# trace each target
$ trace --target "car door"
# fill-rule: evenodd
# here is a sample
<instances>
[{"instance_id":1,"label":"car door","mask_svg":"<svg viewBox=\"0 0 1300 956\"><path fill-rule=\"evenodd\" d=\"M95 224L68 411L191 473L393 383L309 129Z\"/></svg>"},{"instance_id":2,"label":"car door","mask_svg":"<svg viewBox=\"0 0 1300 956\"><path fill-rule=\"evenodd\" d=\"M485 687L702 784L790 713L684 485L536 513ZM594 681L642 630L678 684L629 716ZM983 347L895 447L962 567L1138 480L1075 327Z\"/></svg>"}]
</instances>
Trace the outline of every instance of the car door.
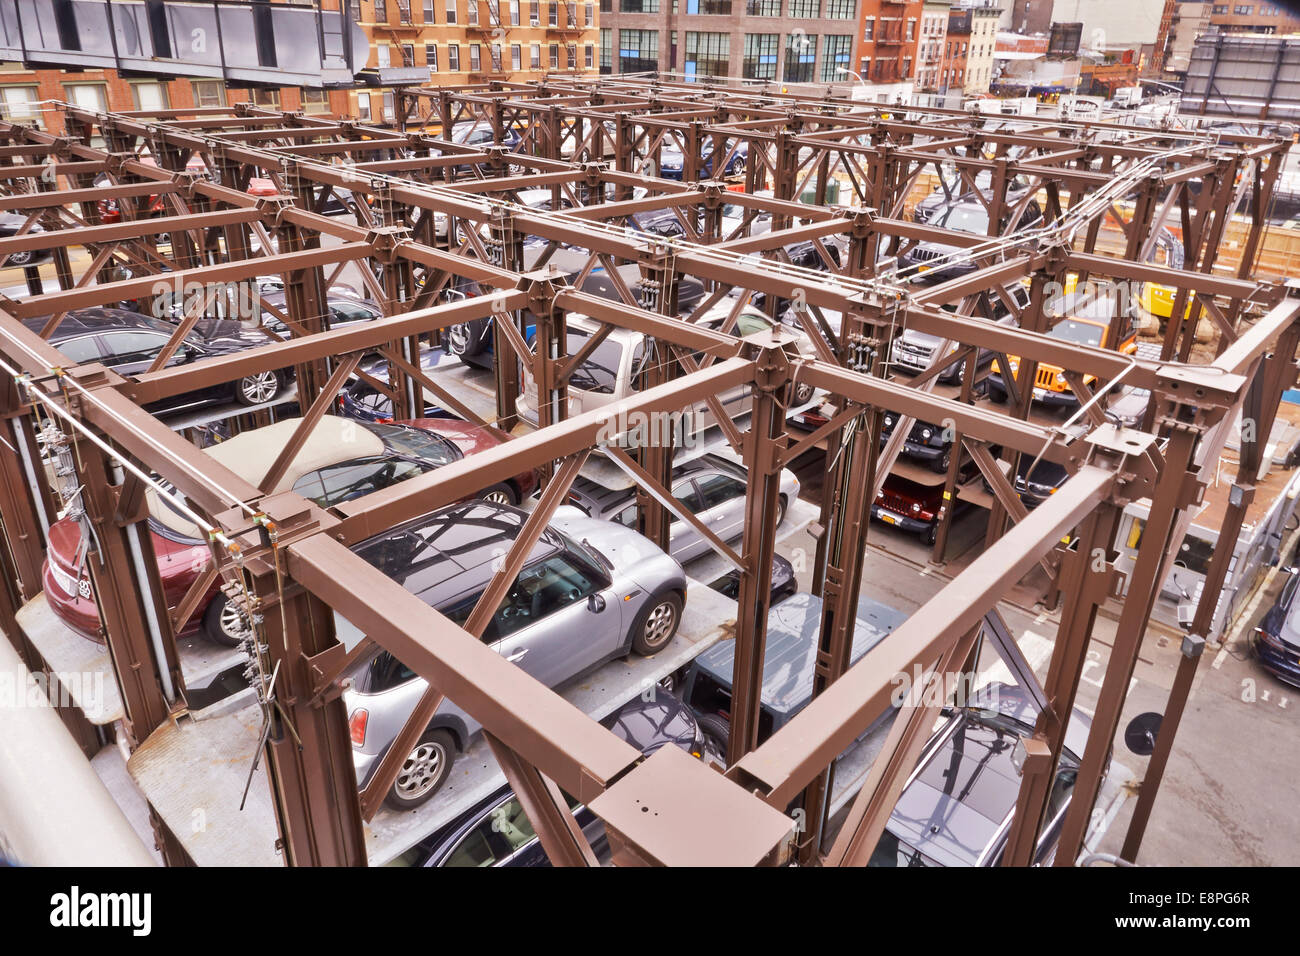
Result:
<instances>
[{"instance_id":1,"label":"car door","mask_svg":"<svg viewBox=\"0 0 1300 956\"><path fill-rule=\"evenodd\" d=\"M706 541L694 526L670 513L670 554L680 562L688 561L706 552L708 548ZM687 478L674 483L672 490L674 498L681 508L693 515L698 515L701 509L698 493L692 479Z\"/></svg>"},{"instance_id":2,"label":"car door","mask_svg":"<svg viewBox=\"0 0 1300 956\"><path fill-rule=\"evenodd\" d=\"M614 654L621 645L625 629L607 576L562 550L524 569L510 588L484 636L500 654L551 688Z\"/></svg>"},{"instance_id":3,"label":"car door","mask_svg":"<svg viewBox=\"0 0 1300 956\"><path fill-rule=\"evenodd\" d=\"M77 364L100 361L103 356L98 336L89 334L74 337L55 343L58 350L67 358Z\"/></svg>"},{"instance_id":4,"label":"car door","mask_svg":"<svg viewBox=\"0 0 1300 956\"><path fill-rule=\"evenodd\" d=\"M101 334L100 339L104 354L104 363L112 367L121 374L129 376L141 374L147 370L156 356L169 340L169 335L147 330L113 330ZM179 360L182 350L178 351L168 364L174 364Z\"/></svg>"},{"instance_id":5,"label":"car door","mask_svg":"<svg viewBox=\"0 0 1300 956\"><path fill-rule=\"evenodd\" d=\"M700 496L702 509L699 513L700 517L716 535L724 541L730 542L743 534L744 527L746 483L732 475L720 472L696 476L696 485Z\"/></svg>"}]
</instances>

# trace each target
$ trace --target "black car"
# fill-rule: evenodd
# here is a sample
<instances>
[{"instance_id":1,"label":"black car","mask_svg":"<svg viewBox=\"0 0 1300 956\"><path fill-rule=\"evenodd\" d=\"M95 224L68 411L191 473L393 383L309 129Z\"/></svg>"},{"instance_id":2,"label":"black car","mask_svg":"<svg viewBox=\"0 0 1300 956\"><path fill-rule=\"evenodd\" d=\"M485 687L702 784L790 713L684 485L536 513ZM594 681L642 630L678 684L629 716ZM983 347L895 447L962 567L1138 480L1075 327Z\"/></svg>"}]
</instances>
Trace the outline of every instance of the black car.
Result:
<instances>
[{"instance_id":1,"label":"black car","mask_svg":"<svg viewBox=\"0 0 1300 956\"><path fill-rule=\"evenodd\" d=\"M15 267L24 267L49 258L49 250L26 250L9 254L0 265ZM17 235L29 218L27 215L9 212L0 212L0 238L7 238ZM25 234L39 233L45 231L38 221L32 225Z\"/></svg>"},{"instance_id":2,"label":"black car","mask_svg":"<svg viewBox=\"0 0 1300 956\"><path fill-rule=\"evenodd\" d=\"M1069 472L1060 464L1040 459L1036 464L1031 457L1022 454L1014 481L1014 488L1027 508L1032 509L1041 504L1054 494L1069 477Z\"/></svg>"},{"instance_id":3,"label":"black car","mask_svg":"<svg viewBox=\"0 0 1300 956\"><path fill-rule=\"evenodd\" d=\"M328 313L325 326L330 329L344 328L373 321L383 316L382 308L371 300L338 295L327 295ZM287 293L283 291L271 291L260 294L263 308L263 324L278 334L285 336L290 335L290 330L275 312L287 314ZM270 311L267 307L275 308L276 312Z\"/></svg>"},{"instance_id":4,"label":"black car","mask_svg":"<svg viewBox=\"0 0 1300 956\"><path fill-rule=\"evenodd\" d=\"M74 363L101 362L123 376L134 376L146 372L175 331L175 325L131 311L113 308L87 308L66 313L48 340ZM247 407L272 401L282 393L290 380L291 370L256 372L235 381L173 396L147 406L149 411L165 411L196 405L234 401ZM238 329L205 338L194 332L187 336L166 364L168 368L267 344L268 339L258 331ZM39 333L49 319L35 318L23 321L28 328Z\"/></svg>"},{"instance_id":5,"label":"black car","mask_svg":"<svg viewBox=\"0 0 1300 956\"><path fill-rule=\"evenodd\" d=\"M881 867L993 866L1000 864L1021 785L1016 743L1033 734L1038 708L1019 686L994 683L975 691L964 708L944 708L945 722L932 737L901 794L867 865ZM1075 785L1079 762L1090 728L1090 719L1076 708L1067 728L1061 758L1049 795L1047 812L1032 863L1049 865L1055 855L1060 828Z\"/></svg>"},{"instance_id":6,"label":"black car","mask_svg":"<svg viewBox=\"0 0 1300 956\"><path fill-rule=\"evenodd\" d=\"M784 251L791 265L801 268L818 271L829 271L830 266L812 241L803 241L784 247ZM792 300L778 296L775 314L798 325L801 320L802 303L797 309L792 309ZM834 242L826 241L822 244L836 269L842 262L839 248ZM750 296L751 305L766 312L766 294L759 292Z\"/></svg>"},{"instance_id":7,"label":"black car","mask_svg":"<svg viewBox=\"0 0 1300 956\"><path fill-rule=\"evenodd\" d=\"M1288 578L1276 603L1271 607L1255 630L1254 648L1261 665L1278 679L1293 686L1300 687L1300 614L1295 599L1300 579L1300 569L1292 568L1286 570Z\"/></svg>"},{"instance_id":8,"label":"black car","mask_svg":"<svg viewBox=\"0 0 1300 956\"><path fill-rule=\"evenodd\" d=\"M789 561L780 555L773 555L769 606L775 605L790 598L797 593L797 583L793 567ZM739 596L741 572L734 568L726 574L710 583L710 588L734 600Z\"/></svg>"},{"instance_id":9,"label":"black car","mask_svg":"<svg viewBox=\"0 0 1300 956\"><path fill-rule=\"evenodd\" d=\"M950 464L954 432L939 425L927 422L915 421L908 433L902 450L907 456L924 461L936 472L946 474ZM884 446L892 434L899 415L894 412L886 412L883 418L880 445Z\"/></svg>"},{"instance_id":10,"label":"black car","mask_svg":"<svg viewBox=\"0 0 1300 956\"><path fill-rule=\"evenodd\" d=\"M508 786L498 790L412 848L398 861L402 865L430 867L547 867L551 864L519 800ZM651 702L638 697L600 723L647 756L665 746L676 745L699 759L704 755L705 740L691 710L667 692L656 694ZM608 863L610 851L603 823L588 809L570 796L568 804L600 863Z\"/></svg>"}]
</instances>

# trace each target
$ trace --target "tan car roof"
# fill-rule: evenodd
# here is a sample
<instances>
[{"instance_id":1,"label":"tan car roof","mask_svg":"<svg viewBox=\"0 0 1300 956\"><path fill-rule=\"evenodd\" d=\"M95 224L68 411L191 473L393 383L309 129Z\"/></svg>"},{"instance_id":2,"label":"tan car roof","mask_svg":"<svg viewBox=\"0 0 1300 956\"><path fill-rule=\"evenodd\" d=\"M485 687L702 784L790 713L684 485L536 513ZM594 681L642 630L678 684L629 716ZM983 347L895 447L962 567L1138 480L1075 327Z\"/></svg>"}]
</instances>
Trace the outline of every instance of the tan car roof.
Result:
<instances>
[{"instance_id":1,"label":"tan car roof","mask_svg":"<svg viewBox=\"0 0 1300 956\"><path fill-rule=\"evenodd\" d=\"M357 421L325 414L317 424L280 481L270 491L274 493L290 489L304 474L332 464L382 453L384 446L380 438ZM287 443L301 419L296 417L243 433L204 450L211 458L255 485L260 484L280 451ZM191 521L167 506L152 489L147 494L149 513L167 528L188 537L202 538L203 534Z\"/></svg>"}]
</instances>

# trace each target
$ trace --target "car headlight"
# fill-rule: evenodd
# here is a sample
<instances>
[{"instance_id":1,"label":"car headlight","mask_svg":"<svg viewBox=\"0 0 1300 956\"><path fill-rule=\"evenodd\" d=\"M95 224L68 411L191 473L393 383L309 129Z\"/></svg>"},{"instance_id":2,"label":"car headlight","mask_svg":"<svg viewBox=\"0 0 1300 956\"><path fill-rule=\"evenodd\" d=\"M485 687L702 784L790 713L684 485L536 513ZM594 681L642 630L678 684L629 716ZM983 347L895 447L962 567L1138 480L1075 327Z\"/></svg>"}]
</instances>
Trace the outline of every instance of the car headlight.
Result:
<instances>
[{"instance_id":1,"label":"car headlight","mask_svg":"<svg viewBox=\"0 0 1300 956\"><path fill-rule=\"evenodd\" d=\"M1019 363L1017 359L1009 359L1008 362L1010 369L1013 373L1018 371Z\"/></svg>"},{"instance_id":2,"label":"car headlight","mask_svg":"<svg viewBox=\"0 0 1300 956\"><path fill-rule=\"evenodd\" d=\"M926 428L921 430L921 436L924 440L928 440L931 438L932 432L930 428Z\"/></svg>"},{"instance_id":3,"label":"car headlight","mask_svg":"<svg viewBox=\"0 0 1300 956\"><path fill-rule=\"evenodd\" d=\"M885 428L892 428L894 423L893 418L889 416L886 416L883 421Z\"/></svg>"},{"instance_id":4,"label":"car headlight","mask_svg":"<svg viewBox=\"0 0 1300 956\"><path fill-rule=\"evenodd\" d=\"M1058 373L1055 377L1055 383L1062 386L1066 385L1066 379L1063 373Z\"/></svg>"},{"instance_id":5,"label":"car headlight","mask_svg":"<svg viewBox=\"0 0 1300 956\"><path fill-rule=\"evenodd\" d=\"M911 506L911 511L914 513L919 513L921 509L920 503L913 503Z\"/></svg>"}]
</instances>

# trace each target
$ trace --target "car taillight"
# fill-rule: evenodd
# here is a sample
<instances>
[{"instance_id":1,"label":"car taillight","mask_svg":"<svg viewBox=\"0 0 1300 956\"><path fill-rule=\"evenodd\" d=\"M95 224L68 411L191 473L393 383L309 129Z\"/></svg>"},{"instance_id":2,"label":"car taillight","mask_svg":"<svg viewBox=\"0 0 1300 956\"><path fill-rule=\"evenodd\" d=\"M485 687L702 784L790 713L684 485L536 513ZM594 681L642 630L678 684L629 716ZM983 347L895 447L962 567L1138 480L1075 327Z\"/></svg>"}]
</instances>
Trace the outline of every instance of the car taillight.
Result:
<instances>
[{"instance_id":1,"label":"car taillight","mask_svg":"<svg viewBox=\"0 0 1300 956\"><path fill-rule=\"evenodd\" d=\"M1261 628L1257 626L1256 632L1262 642L1268 645L1274 650L1278 652L1286 652L1286 647L1277 637L1265 631Z\"/></svg>"},{"instance_id":2,"label":"car taillight","mask_svg":"<svg viewBox=\"0 0 1300 956\"><path fill-rule=\"evenodd\" d=\"M368 719L368 712L364 709L356 709L351 715L349 721L350 736L353 744L359 747L364 745Z\"/></svg>"}]
</instances>

